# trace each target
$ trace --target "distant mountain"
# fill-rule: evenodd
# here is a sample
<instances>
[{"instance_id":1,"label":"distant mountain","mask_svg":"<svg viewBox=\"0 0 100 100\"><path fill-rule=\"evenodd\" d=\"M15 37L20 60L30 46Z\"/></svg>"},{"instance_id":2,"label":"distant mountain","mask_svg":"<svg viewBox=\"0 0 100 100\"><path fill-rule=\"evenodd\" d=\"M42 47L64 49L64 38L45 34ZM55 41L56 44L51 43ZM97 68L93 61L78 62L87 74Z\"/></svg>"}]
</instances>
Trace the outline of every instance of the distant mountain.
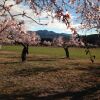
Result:
<instances>
[{"instance_id":1,"label":"distant mountain","mask_svg":"<svg viewBox=\"0 0 100 100\"><path fill-rule=\"evenodd\" d=\"M42 30L40 30L35 32L39 35L40 35L41 38L48 38L52 39L56 37L62 36L68 39L71 37L71 34L61 33L56 33L52 31Z\"/></svg>"}]
</instances>

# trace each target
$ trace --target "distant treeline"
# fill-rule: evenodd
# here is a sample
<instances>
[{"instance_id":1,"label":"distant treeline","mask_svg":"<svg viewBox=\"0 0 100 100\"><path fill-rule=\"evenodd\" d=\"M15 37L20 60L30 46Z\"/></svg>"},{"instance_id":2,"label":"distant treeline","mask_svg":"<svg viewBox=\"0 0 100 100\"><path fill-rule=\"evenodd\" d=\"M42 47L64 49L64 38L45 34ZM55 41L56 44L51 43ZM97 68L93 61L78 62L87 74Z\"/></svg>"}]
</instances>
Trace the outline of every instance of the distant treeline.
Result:
<instances>
[{"instance_id":1,"label":"distant treeline","mask_svg":"<svg viewBox=\"0 0 100 100\"><path fill-rule=\"evenodd\" d=\"M71 37L71 34L63 33L58 33L51 31L44 30L40 30L38 31L34 31L40 36L41 40L40 45L43 45L45 43L47 45L52 45L53 39L58 37L61 36L65 38L65 40L66 40L70 41ZM80 35L80 39L81 37L84 41L85 39L89 45L89 46L94 47L100 47L100 34L94 34L90 35L85 35L87 36L83 35ZM32 34L33 33L35 32L33 31L27 31ZM6 44L10 44L8 43L3 43ZM16 43L15 42L15 44L16 44Z\"/></svg>"},{"instance_id":2,"label":"distant treeline","mask_svg":"<svg viewBox=\"0 0 100 100\"><path fill-rule=\"evenodd\" d=\"M52 31L42 30L36 31L36 32L39 36L40 34L41 40L42 42L46 40L47 41L48 41L52 42L54 38L61 36L62 36L68 40L70 40L71 36L71 34L63 33L58 34L60 33L56 33ZM91 34L93 35L89 35L85 36L85 35L80 36L81 38L86 39L87 43L94 45L96 45L100 46L100 34Z\"/></svg>"},{"instance_id":3,"label":"distant treeline","mask_svg":"<svg viewBox=\"0 0 100 100\"><path fill-rule=\"evenodd\" d=\"M100 48L100 34L91 34L93 35L82 36L83 39L86 39L87 43L94 45L98 45Z\"/></svg>"}]
</instances>

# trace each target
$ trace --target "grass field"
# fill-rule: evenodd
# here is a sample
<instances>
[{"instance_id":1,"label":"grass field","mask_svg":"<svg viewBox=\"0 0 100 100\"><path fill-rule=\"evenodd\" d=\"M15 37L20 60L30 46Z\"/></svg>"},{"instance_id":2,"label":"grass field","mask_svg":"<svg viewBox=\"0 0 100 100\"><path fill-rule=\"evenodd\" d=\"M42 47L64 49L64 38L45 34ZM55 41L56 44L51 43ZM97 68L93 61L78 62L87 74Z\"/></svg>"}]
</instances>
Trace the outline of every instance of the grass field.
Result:
<instances>
[{"instance_id":1,"label":"grass field","mask_svg":"<svg viewBox=\"0 0 100 100\"><path fill-rule=\"evenodd\" d=\"M100 48L92 49L91 50L92 54L96 55L96 59L94 63L91 63L88 56L86 55L85 54L84 49L80 48L70 48L70 59L66 59L65 56L64 50L62 48L44 47L30 47L29 50L29 54L26 62L22 63L20 58L22 47L20 46L3 46L1 50L0 51L0 100L100 100L100 53Z\"/></svg>"},{"instance_id":2,"label":"grass field","mask_svg":"<svg viewBox=\"0 0 100 100\"><path fill-rule=\"evenodd\" d=\"M58 46L58 48L48 47L30 47L29 49L29 53L32 55L45 55L53 57L64 57L65 55L63 48L59 48ZM69 48L70 56L72 58L77 58L82 59L80 58L84 59L85 57L85 59L88 58L87 54L86 56L84 51L86 50L83 48ZM2 46L4 47L0 50L3 51L10 51L15 52L19 54L20 54L22 50L22 46ZM90 49L92 53L92 54L96 56L96 59L100 59L100 48L93 48L95 49Z\"/></svg>"}]
</instances>

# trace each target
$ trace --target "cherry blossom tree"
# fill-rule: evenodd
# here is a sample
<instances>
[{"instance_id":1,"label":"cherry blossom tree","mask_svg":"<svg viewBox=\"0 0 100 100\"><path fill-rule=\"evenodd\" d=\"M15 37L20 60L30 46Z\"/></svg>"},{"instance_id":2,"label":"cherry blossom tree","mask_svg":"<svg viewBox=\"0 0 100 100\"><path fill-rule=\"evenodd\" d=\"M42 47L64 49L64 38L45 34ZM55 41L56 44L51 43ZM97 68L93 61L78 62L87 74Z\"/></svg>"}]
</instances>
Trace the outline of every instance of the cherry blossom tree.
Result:
<instances>
[{"instance_id":1,"label":"cherry blossom tree","mask_svg":"<svg viewBox=\"0 0 100 100\"><path fill-rule=\"evenodd\" d=\"M26 60L26 54L28 54L28 45L35 45L39 44L40 40L40 38L36 33L32 34L28 34L25 29L24 27L24 23L21 21L16 20L15 17L17 16L21 16L19 15L29 17L27 16L26 16L24 12L22 13L24 14L13 15L10 11L12 6L15 6L13 5L7 5L6 2L8 0L4 0L3 3L0 4L0 9L1 7L0 12L1 10L0 14L0 18L1 16L0 21L0 42L1 44L8 43L13 43L15 42L22 45L23 46L22 55L21 57L23 62L24 61ZM18 3L17 1L16 4Z\"/></svg>"},{"instance_id":2,"label":"cherry blossom tree","mask_svg":"<svg viewBox=\"0 0 100 100\"><path fill-rule=\"evenodd\" d=\"M95 28L97 30L99 30L100 26L100 13L99 15L100 11L100 0L27 0L25 1L29 2L30 7L37 13L39 13L37 14L41 13L40 11L44 10L48 10L53 12L53 10L55 14L56 13L55 17L58 17L56 18L61 19L62 16L64 18L62 18L63 20L62 21L69 27L70 27L69 24L70 23L69 20L71 17L68 11L68 7L74 7L72 8L76 10L76 14L79 14L78 20L80 17L80 23L83 25L80 27L88 29ZM24 0L15 0L19 3L23 1ZM67 11L66 12L66 13L63 12ZM54 17L53 15L52 17ZM42 2L39 2L40 1Z\"/></svg>"},{"instance_id":3,"label":"cherry blossom tree","mask_svg":"<svg viewBox=\"0 0 100 100\"><path fill-rule=\"evenodd\" d=\"M28 45L36 45L40 43L40 36L38 36L35 32L31 34L30 34L25 31L24 24L23 22L18 22L15 20L5 20L4 24L2 23L3 28L1 26L1 30L6 26L7 26L7 28L3 30L0 34L0 43L3 44L5 43L10 44L12 43L13 45L14 43L21 44L23 46L22 55L21 54L22 61L25 61L26 59L26 54L28 54Z\"/></svg>"},{"instance_id":4,"label":"cherry blossom tree","mask_svg":"<svg viewBox=\"0 0 100 100\"><path fill-rule=\"evenodd\" d=\"M64 41L63 40L63 36L60 36L53 39L53 45L58 46L60 47L60 45L61 47Z\"/></svg>"},{"instance_id":5,"label":"cherry blossom tree","mask_svg":"<svg viewBox=\"0 0 100 100\"><path fill-rule=\"evenodd\" d=\"M3 0L3 1L0 5L0 23L3 21L1 20L6 21L4 20L8 18L8 19L15 20L16 18L16 16L22 16L24 18L26 17L30 19L34 22L40 25L47 25L47 22L46 24L44 23L39 22L41 21L36 21L35 19L30 17L30 15L29 17L25 11L24 11L21 13L17 14L13 14L11 11L12 7L16 6L14 5L19 5L21 3L26 3L33 12L34 14L35 12L37 18L37 16L41 16L41 14L44 10L46 12L48 16L50 16L52 19L57 18L60 22L60 20L64 23L65 23L67 27L66 28L66 29L70 29L72 32L72 34L77 34L76 36L78 35L78 31L77 33L75 26L74 28L72 24L71 23L72 21L70 13L68 9L69 8L74 8L72 9L76 10L77 15L79 15L78 20L80 17L80 20L81 26L80 26L83 30L83 28L87 29L91 29L95 28L97 32L99 32L100 26L100 16L99 14L100 10L99 3L100 1L98 0L93 1L95 0L12 0L16 3L8 5L7 4L6 2L9 0ZM0 33L9 27L8 23L7 25L6 25L1 28L0 29ZM86 42L85 41L86 49L88 49L87 46ZM76 37L73 37L75 41L76 39L77 41ZM2 26L1 24L0 28Z\"/></svg>"},{"instance_id":6,"label":"cherry blossom tree","mask_svg":"<svg viewBox=\"0 0 100 100\"><path fill-rule=\"evenodd\" d=\"M26 60L26 53L27 55L29 50L28 49L29 44L30 45L38 45L40 42L40 36L39 36L35 33L31 34L22 32L23 33L17 34L14 35L15 39L15 42L22 45L23 47L21 58L22 58L22 62Z\"/></svg>"},{"instance_id":7,"label":"cherry blossom tree","mask_svg":"<svg viewBox=\"0 0 100 100\"><path fill-rule=\"evenodd\" d=\"M64 50L66 54L66 58L69 58L69 48L70 44L69 46L69 40L65 39L63 36L59 36L59 37L53 39L53 45L61 47L63 47Z\"/></svg>"},{"instance_id":8,"label":"cherry blossom tree","mask_svg":"<svg viewBox=\"0 0 100 100\"><path fill-rule=\"evenodd\" d=\"M76 9L75 10L76 12L79 17L78 16L78 20L80 17L80 23L82 24L81 27L83 28L87 28L91 29L92 28L96 28L98 31L100 27L100 14L99 16L100 10L99 3L100 1L98 0L93 1L95 0L11 0L16 2L14 3L16 4L6 5L6 1L7 1L9 0L4 0L4 3L0 5L1 16L3 16L3 17L7 15L8 15L12 18L16 18L14 17L19 16L27 17L31 19L38 24L42 24L38 22L31 18L32 17L27 16L27 13L23 11L23 13L17 14L12 14L10 10L11 10L11 8L17 4L18 5L23 2L24 3L26 3L30 8L31 10L32 8L33 12L40 16L43 11L48 12L46 13L50 12L52 12L47 15L50 16L53 18L55 18L55 17L60 20L60 19L68 26L66 27L71 27L69 19L71 18L70 13L68 10L68 8Z\"/></svg>"},{"instance_id":9,"label":"cherry blossom tree","mask_svg":"<svg viewBox=\"0 0 100 100\"><path fill-rule=\"evenodd\" d=\"M100 32L99 28L100 30L100 0L78 0L80 1L76 0L73 0L76 2L77 1L78 3L76 9L76 13L79 13L81 15L79 16L81 19L81 28L90 29L88 30L92 29L95 29L99 34Z\"/></svg>"}]
</instances>

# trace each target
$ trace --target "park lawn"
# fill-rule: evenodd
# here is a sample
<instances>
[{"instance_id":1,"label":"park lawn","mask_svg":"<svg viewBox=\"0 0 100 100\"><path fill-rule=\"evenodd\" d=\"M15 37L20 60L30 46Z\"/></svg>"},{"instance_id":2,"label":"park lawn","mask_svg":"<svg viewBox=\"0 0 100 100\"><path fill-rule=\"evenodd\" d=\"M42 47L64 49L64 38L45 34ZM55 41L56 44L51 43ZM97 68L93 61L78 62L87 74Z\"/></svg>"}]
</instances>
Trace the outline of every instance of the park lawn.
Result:
<instances>
[{"instance_id":1,"label":"park lawn","mask_svg":"<svg viewBox=\"0 0 100 100\"><path fill-rule=\"evenodd\" d=\"M62 48L44 47L30 47L29 51L30 53L29 54L26 62L22 63L20 58L21 54L22 47L20 46L3 46L1 50L0 51L0 100L99 100L100 98L100 57L99 50L100 52L100 48L92 49L92 54L96 54L96 59L94 63L93 63L89 60L88 56L85 55L84 49L80 48L70 48L70 59L66 59L65 56L64 51Z\"/></svg>"},{"instance_id":2,"label":"park lawn","mask_svg":"<svg viewBox=\"0 0 100 100\"><path fill-rule=\"evenodd\" d=\"M56 47L38 47L30 46L29 49L29 53L32 55L47 55L53 57L65 57L65 53L63 49L64 48ZM85 54L85 49L83 48L76 48L72 47L74 48L69 48L70 56L72 58L84 59L88 59L89 57L89 56ZM22 46L3 46L1 50L2 52L3 50L5 51L18 52L16 53L21 54L22 48L23 50ZM92 55L95 55L96 57L96 59L100 59L100 48L93 48L95 49L90 49L92 53Z\"/></svg>"}]
</instances>

